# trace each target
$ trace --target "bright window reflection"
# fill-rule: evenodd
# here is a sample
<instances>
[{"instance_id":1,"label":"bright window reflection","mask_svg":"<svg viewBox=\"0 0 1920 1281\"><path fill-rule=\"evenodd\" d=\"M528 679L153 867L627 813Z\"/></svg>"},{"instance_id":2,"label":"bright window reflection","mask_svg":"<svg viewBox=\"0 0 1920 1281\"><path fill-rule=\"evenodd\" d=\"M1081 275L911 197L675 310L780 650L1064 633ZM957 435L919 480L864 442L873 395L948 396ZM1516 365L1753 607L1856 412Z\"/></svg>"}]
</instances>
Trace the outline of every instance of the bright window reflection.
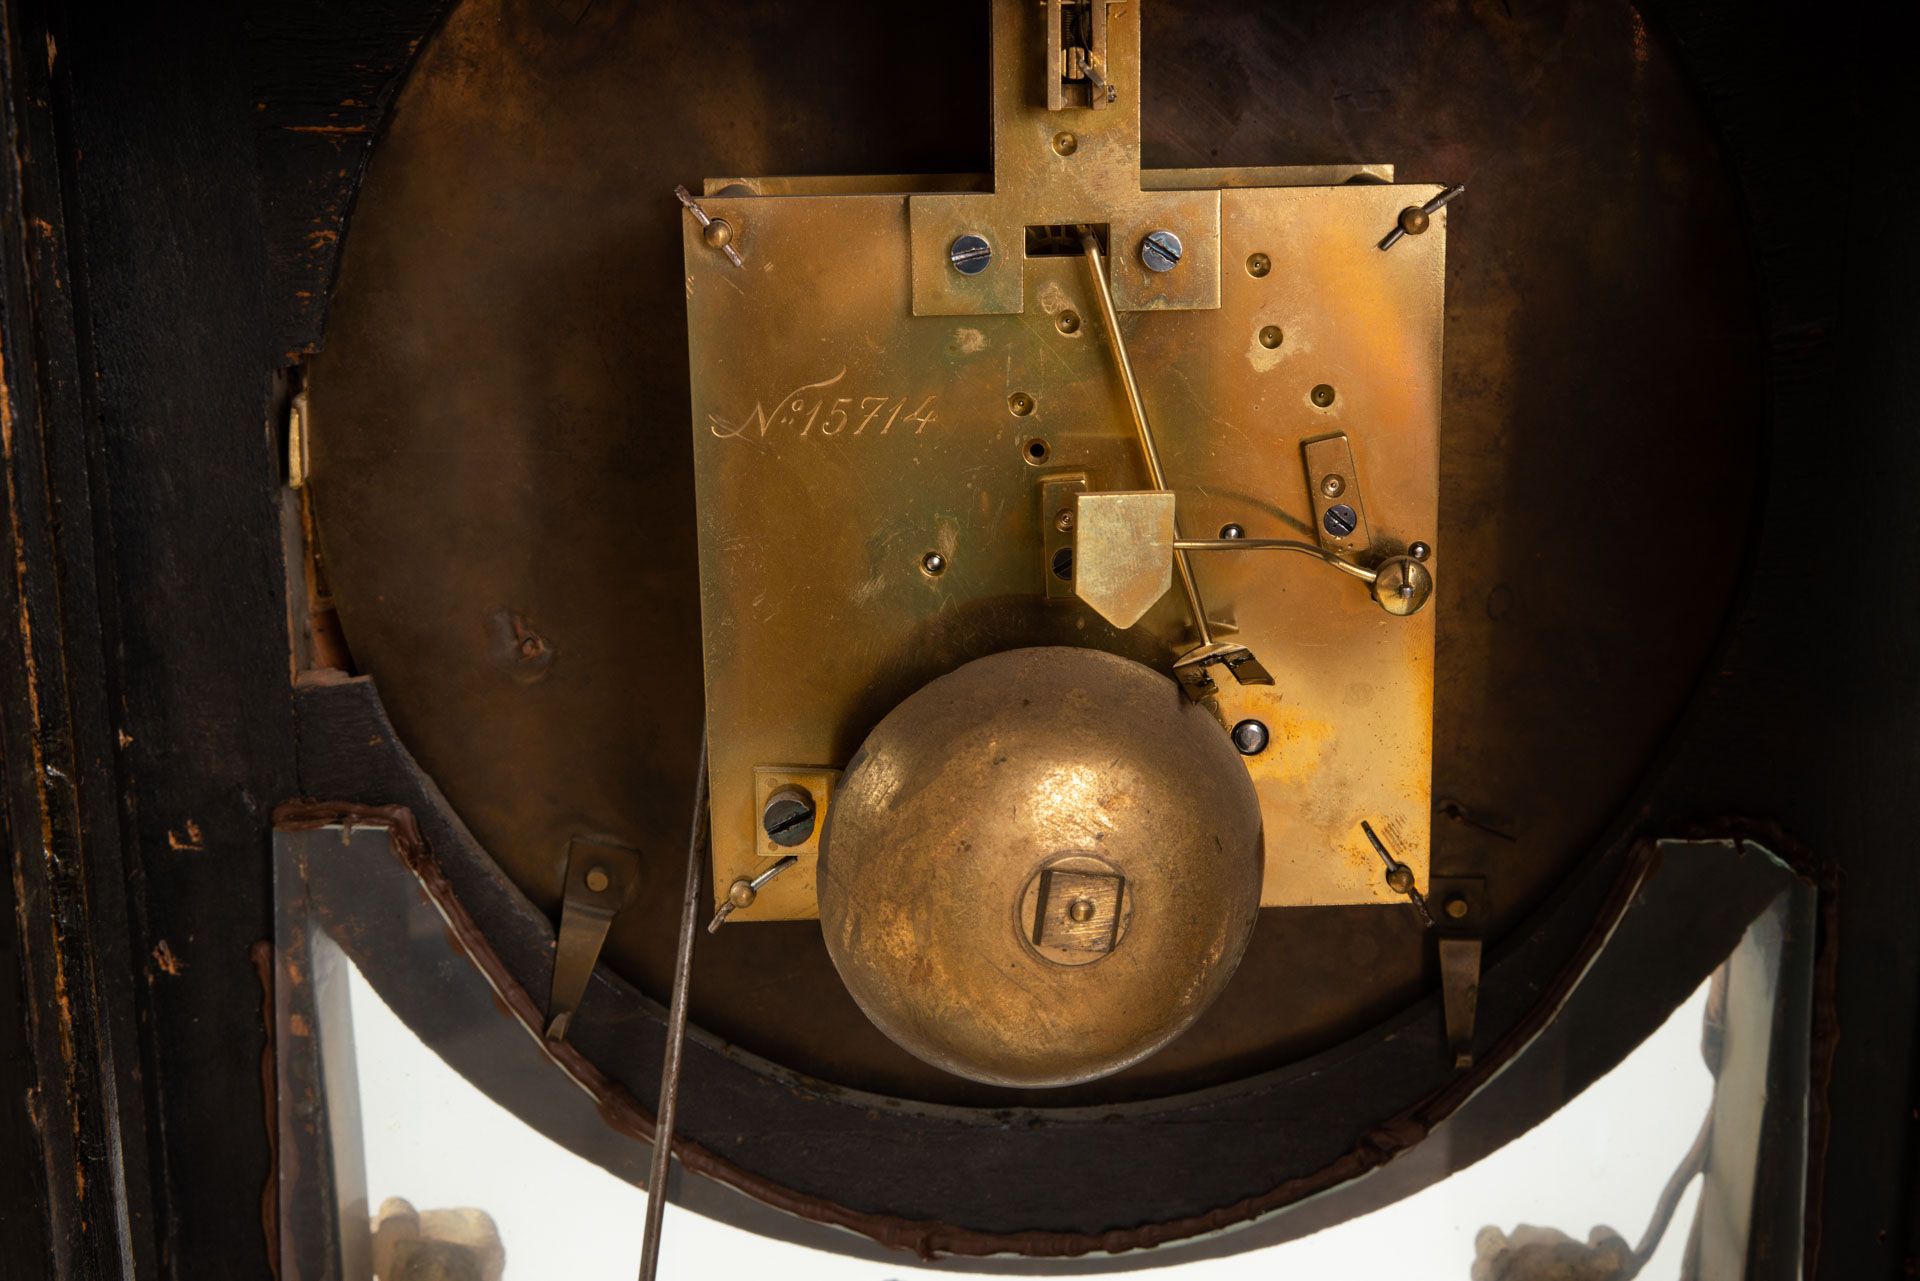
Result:
<instances>
[{"instance_id":1,"label":"bright window reflection","mask_svg":"<svg viewBox=\"0 0 1920 1281\"><path fill-rule=\"evenodd\" d=\"M1310 1281L1468 1281L1481 1227L1551 1226L1582 1242L1599 1223L1637 1244L1663 1187L1691 1145L1712 1100L1713 1081L1699 1049L1708 987L1704 983L1656 1032L1616 1068L1539 1127L1469 1169L1393 1205L1293 1242L1227 1258L1122 1274L1212 1281L1283 1276ZM492 1102L437 1058L387 1007L355 970L351 998L369 1202L376 1209L386 1197L402 1197L419 1210L476 1207L492 1215L505 1246L507 1281L629 1281L637 1269L644 1198L639 1190L541 1136ZM855 1260L765 1238L669 1206L661 1262L662 1277L765 1276L797 1280L878 1281L921 1271L909 1259L890 1265ZM1682 1200L1659 1249L1641 1276L1646 1281L1677 1279L1698 1194L1697 1177Z\"/></svg>"}]
</instances>

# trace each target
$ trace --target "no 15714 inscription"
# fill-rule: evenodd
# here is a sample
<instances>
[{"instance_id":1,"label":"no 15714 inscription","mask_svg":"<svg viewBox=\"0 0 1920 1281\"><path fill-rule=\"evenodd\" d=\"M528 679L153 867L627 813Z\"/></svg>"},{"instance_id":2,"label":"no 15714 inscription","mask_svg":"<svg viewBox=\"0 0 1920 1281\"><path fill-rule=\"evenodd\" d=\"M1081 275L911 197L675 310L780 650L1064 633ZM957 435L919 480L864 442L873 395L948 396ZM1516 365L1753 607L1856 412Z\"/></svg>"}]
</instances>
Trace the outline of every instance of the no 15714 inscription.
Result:
<instances>
[{"instance_id":1,"label":"no 15714 inscription","mask_svg":"<svg viewBox=\"0 0 1920 1281\"><path fill-rule=\"evenodd\" d=\"M890 395L836 395L845 377L845 368L827 379L803 384L775 400L771 413L758 400L749 415L737 421L709 412L707 419L708 429L715 438L764 440L772 436L789 434L802 438L858 437L864 434L884 436L897 429L919 435L935 420L934 406L938 393L921 397L909 412L908 406L914 397Z\"/></svg>"}]
</instances>

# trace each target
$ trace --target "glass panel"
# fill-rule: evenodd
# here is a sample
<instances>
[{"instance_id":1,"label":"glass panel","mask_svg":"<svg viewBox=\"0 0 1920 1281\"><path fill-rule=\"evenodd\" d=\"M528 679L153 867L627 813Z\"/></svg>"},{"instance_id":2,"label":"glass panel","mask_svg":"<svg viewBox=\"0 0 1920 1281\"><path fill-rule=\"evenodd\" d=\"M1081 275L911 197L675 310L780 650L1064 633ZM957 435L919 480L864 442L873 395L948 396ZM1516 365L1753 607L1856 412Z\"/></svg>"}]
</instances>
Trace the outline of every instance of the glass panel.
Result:
<instances>
[{"instance_id":1,"label":"glass panel","mask_svg":"<svg viewBox=\"0 0 1920 1281\"><path fill-rule=\"evenodd\" d=\"M897 1259L863 1238L779 1215L705 1179L674 1187L695 1209L668 1208L661 1275L877 1279L921 1271L1154 1273L1172 1278L1335 1277L1428 1281L1532 1281L1546 1257L1599 1267L1565 1276L1614 1276L1644 1249L1643 1278L1798 1276L1813 894L1754 846L1666 845L1620 924L1547 1028L1421 1144L1353 1184L1239 1230L1153 1252L1065 1261ZM445 920L378 827L281 833L277 841L276 1063L279 1080L281 1249L304 1277L406 1281L449 1278L592 1281L633 1276L640 1247L646 1145L605 1125L589 1092L555 1067L525 1023L500 1016L496 990L462 950L449 948ZM1756 914L1729 956L1634 1049L1582 1091L1577 1061L1634 994L1631 977L1670 962L1657 949L1662 929L1692 920L1704 885L1730 892L1734 876L1757 877ZM1502 1147L1486 1139L1516 1091L1547 1118ZM1338 1218L1341 1191L1372 1186L1375 1207L1308 1234L1309 1214ZM367 973L400 986L433 1047L393 1012ZM1442 1177L1419 1188L1405 1173L1425 1163ZM437 1271L411 1271L434 1255Z\"/></svg>"},{"instance_id":2,"label":"glass panel","mask_svg":"<svg viewBox=\"0 0 1920 1281\"><path fill-rule=\"evenodd\" d=\"M1277 1276L1392 1281L1467 1281L1476 1258L1476 1239L1491 1228L1511 1234L1521 1224L1556 1228L1584 1242L1594 1224L1605 1224L1636 1244L1670 1175L1688 1153L1713 1100L1713 1079L1700 1053L1710 980L1619 1066L1543 1124L1492 1156L1398 1203L1293 1242L1224 1258L1124 1273L1212 1281L1268 1281ZM351 986L369 1205L400 1196L417 1208L481 1207L491 1215L504 1248L507 1280L629 1281L637 1268L645 1193L528 1128L453 1072L401 1023L356 971ZM802 1281L883 1281L921 1268L856 1260L761 1236L669 1205L660 1266L663 1277L763 1276ZM1671 1228L1641 1276L1646 1281L1676 1281L1701 1180L1689 1178Z\"/></svg>"}]
</instances>

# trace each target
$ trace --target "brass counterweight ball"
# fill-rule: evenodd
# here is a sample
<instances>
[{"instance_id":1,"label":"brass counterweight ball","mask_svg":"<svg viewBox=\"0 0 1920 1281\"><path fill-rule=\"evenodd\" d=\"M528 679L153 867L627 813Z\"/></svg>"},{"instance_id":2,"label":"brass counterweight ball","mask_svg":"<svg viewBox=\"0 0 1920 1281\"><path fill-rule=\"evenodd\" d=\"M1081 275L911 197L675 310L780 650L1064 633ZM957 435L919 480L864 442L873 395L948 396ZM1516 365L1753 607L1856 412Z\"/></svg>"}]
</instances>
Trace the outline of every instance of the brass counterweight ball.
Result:
<instances>
[{"instance_id":1,"label":"brass counterweight ball","mask_svg":"<svg viewBox=\"0 0 1920 1281\"><path fill-rule=\"evenodd\" d=\"M1247 769L1221 724L1166 677L1130 660L1083 648L1033 648L978 659L920 689L881 720L851 761L827 815L819 866L819 903L826 945L853 997L882 1031L921 1059L973 1080L1022 1087L1063 1085L1100 1077L1137 1062L1176 1037L1218 996L1240 960L1258 913L1263 857L1259 806Z\"/></svg>"}]
</instances>

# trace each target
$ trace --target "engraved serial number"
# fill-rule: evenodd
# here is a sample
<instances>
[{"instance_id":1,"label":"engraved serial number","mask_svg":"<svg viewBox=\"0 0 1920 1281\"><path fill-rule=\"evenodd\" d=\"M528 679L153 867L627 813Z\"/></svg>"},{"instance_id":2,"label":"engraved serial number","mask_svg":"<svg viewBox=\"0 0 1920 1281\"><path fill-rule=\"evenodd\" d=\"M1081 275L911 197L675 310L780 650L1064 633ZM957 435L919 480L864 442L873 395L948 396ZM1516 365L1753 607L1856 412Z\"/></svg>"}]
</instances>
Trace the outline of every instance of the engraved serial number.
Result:
<instances>
[{"instance_id":1,"label":"engraved serial number","mask_svg":"<svg viewBox=\"0 0 1920 1281\"><path fill-rule=\"evenodd\" d=\"M884 436L897 428L918 436L935 420L934 406L937 393L916 400L912 396L880 395L835 395L846 374L845 369L829 378L802 385L775 400L771 412L764 402L756 402L751 414L736 422L713 412L707 416L710 433L718 439L747 438L761 441L776 433L808 437L860 436L867 433Z\"/></svg>"}]
</instances>

